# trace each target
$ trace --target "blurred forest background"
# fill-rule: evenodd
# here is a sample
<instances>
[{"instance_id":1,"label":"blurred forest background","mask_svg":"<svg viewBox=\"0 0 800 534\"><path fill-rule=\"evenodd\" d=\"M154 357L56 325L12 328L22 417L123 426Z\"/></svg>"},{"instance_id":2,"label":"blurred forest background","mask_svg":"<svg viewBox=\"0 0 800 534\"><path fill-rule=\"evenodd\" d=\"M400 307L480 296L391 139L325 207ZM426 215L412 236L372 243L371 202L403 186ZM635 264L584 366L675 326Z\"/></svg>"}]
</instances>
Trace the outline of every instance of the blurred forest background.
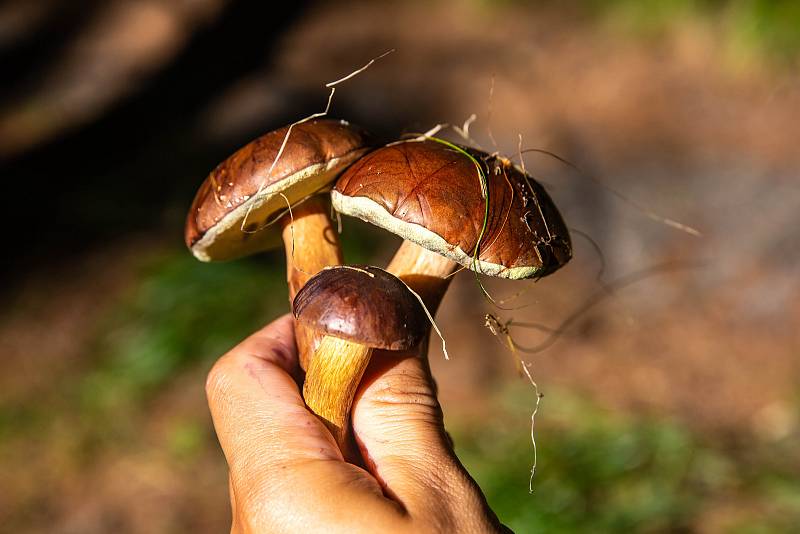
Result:
<instances>
[{"instance_id":1,"label":"blurred forest background","mask_svg":"<svg viewBox=\"0 0 800 534\"><path fill-rule=\"evenodd\" d=\"M218 162L255 136L325 108L325 85L391 48L397 51L338 88L330 116L351 120L388 139L478 114L471 133L485 147L512 155L522 146L551 150L580 166L583 174L543 155L526 154L526 167L548 187L570 226L591 236L603 254L575 233L575 258L567 268L537 283L486 282L497 299L534 285L500 310L486 303L471 276L459 274L438 315L452 360L446 362L434 342L430 356L457 451L504 522L519 532L788 532L800 523L800 150L800 3L794 0L678 0L315 2L270 3L229 0L6 0L0 4L0 166L5 199L0 215L5 234L0 322L0 529L4 532L223 532L229 528L226 468L208 416L202 383L213 361L248 333L287 310L282 253L222 265L195 262L182 243L183 218L197 186ZM530 416L537 397L515 370L513 359L483 325L483 314L555 327L618 278L666 263L632 285L618 289L569 324L549 349L525 356L544 395L537 418L538 466L533 495L527 491L531 463ZM342 235L348 261L385 264L398 241L348 218ZM700 229L698 238L660 224L587 177L594 177L643 207ZM518 326L511 332L520 345L536 345L546 334Z\"/></svg>"}]
</instances>

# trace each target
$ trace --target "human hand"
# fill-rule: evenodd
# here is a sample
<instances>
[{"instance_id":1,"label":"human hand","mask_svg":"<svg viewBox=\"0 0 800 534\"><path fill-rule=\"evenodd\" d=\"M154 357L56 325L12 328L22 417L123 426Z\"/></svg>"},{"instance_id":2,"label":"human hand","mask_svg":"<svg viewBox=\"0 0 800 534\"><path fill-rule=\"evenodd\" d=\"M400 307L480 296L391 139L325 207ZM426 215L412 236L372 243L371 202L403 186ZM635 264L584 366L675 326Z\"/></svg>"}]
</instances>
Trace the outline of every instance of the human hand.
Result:
<instances>
[{"instance_id":1,"label":"human hand","mask_svg":"<svg viewBox=\"0 0 800 534\"><path fill-rule=\"evenodd\" d=\"M410 353L400 354L375 351L353 404L352 423L356 442L364 459L365 469L346 462L327 428L304 404L297 381L299 373L291 316L284 316L251 336L220 359L209 373L206 389L214 425L230 470L230 492L234 533L267 532L493 532L504 531L481 492L456 457L443 426L442 415L426 358Z\"/></svg>"}]
</instances>

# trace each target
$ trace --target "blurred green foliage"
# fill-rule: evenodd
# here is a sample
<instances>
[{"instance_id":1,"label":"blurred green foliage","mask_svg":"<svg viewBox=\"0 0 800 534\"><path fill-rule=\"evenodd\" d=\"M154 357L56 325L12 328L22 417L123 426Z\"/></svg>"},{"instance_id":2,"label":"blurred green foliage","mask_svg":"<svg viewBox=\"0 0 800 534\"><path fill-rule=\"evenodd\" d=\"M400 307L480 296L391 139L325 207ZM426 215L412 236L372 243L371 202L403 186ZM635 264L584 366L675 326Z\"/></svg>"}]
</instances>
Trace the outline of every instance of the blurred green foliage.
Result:
<instances>
[{"instance_id":1,"label":"blurred green foliage","mask_svg":"<svg viewBox=\"0 0 800 534\"><path fill-rule=\"evenodd\" d=\"M693 530L713 508L731 498L739 509L724 531L739 532L789 532L792 525L800 524L800 479L785 475L789 460L798 461L797 455L781 449L790 445L749 443L744 449L730 448L730 444L710 442L677 422L668 419L613 413L564 391L549 391L535 422L539 461L531 495L528 490L533 449L528 430L533 392L521 386L508 386L490 403L497 413L477 426L457 417L451 422L459 456L487 495L488 501L504 523L517 532L665 532ZM770 458L782 458L780 462L772 464Z\"/></svg>"},{"instance_id":2,"label":"blurred green foliage","mask_svg":"<svg viewBox=\"0 0 800 534\"><path fill-rule=\"evenodd\" d=\"M41 440L47 434L55 447L66 435L78 454L88 462L93 454L104 447L135 443L141 421L154 397L185 371L198 368L207 369L215 359L270 318L286 310L286 293L282 263L269 255L261 259L217 264L202 264L180 249L143 258L134 285L120 297L113 310L97 325L94 339L79 367L74 368L43 395L30 402L0 406L0 451L4 437L17 441L28 437ZM175 453L189 452L198 447L198 421L178 421L168 446Z\"/></svg>"},{"instance_id":3,"label":"blurred green foliage","mask_svg":"<svg viewBox=\"0 0 800 534\"><path fill-rule=\"evenodd\" d=\"M730 29L732 44L746 50L752 49L784 62L795 62L800 48L800 2L793 0L744 0L730 5L725 22Z\"/></svg>"},{"instance_id":4,"label":"blurred green foliage","mask_svg":"<svg viewBox=\"0 0 800 534\"><path fill-rule=\"evenodd\" d=\"M151 260L142 268L141 281L120 303L117 311L100 326L96 349L96 366L82 377L75 392L85 413L112 411L124 404L137 401L162 385L188 366L201 364L206 365L278 312L286 300L286 288L277 261L244 261L214 264L201 264L187 253L178 253Z\"/></svg>"},{"instance_id":5,"label":"blurred green foliage","mask_svg":"<svg viewBox=\"0 0 800 534\"><path fill-rule=\"evenodd\" d=\"M591 10L606 17L622 26L643 34L653 34L688 23L699 22L707 24L720 31L724 40L734 54L741 54L757 58L762 57L783 63L796 59L800 46L800 3L794 0L649 0L644 2L636 0L588 0Z\"/></svg>"},{"instance_id":6,"label":"blurred green foliage","mask_svg":"<svg viewBox=\"0 0 800 534\"><path fill-rule=\"evenodd\" d=\"M670 31L678 30L683 26L701 24L718 34L732 66L765 62L778 67L796 66L800 50L800 3L795 0L574 0L570 2L548 2L550 6L566 12L571 12L607 23L615 33L629 33L642 38L658 37ZM507 3L528 4L533 8L541 7L542 3L523 0L513 1ZM481 4L487 8L497 7L498 2L488 2L481 0Z\"/></svg>"}]
</instances>

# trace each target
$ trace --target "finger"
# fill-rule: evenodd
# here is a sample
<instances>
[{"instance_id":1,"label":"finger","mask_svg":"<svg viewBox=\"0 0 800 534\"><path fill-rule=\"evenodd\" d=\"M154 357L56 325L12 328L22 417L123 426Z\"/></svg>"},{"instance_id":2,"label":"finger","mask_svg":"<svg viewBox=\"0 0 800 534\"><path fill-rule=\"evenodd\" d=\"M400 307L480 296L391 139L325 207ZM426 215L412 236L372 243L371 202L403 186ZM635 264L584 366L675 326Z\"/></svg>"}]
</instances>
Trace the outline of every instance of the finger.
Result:
<instances>
[{"instance_id":1,"label":"finger","mask_svg":"<svg viewBox=\"0 0 800 534\"><path fill-rule=\"evenodd\" d=\"M486 507L482 495L453 452L449 439L444 429L441 409L435 394L435 387L426 359L413 353L399 354L376 350L354 403L353 418L354 435L369 469L383 486L385 492L405 505L412 515L423 516L442 513L441 502L458 502L466 506L464 499L475 499L480 508Z\"/></svg>"},{"instance_id":2,"label":"finger","mask_svg":"<svg viewBox=\"0 0 800 534\"><path fill-rule=\"evenodd\" d=\"M231 519L231 534L238 533L241 531L240 527L240 523L238 519L238 509L236 504L235 491L232 478L229 473L228 482L231 511L232 518Z\"/></svg>"},{"instance_id":3,"label":"finger","mask_svg":"<svg viewBox=\"0 0 800 534\"><path fill-rule=\"evenodd\" d=\"M337 459L341 457L325 426L306 409L298 387L290 374L298 365L291 317L284 316L251 336L220 359L214 366L207 379L206 390L213 421L220 443L228 461L234 481L243 471L266 463L275 464L302 457Z\"/></svg>"}]
</instances>

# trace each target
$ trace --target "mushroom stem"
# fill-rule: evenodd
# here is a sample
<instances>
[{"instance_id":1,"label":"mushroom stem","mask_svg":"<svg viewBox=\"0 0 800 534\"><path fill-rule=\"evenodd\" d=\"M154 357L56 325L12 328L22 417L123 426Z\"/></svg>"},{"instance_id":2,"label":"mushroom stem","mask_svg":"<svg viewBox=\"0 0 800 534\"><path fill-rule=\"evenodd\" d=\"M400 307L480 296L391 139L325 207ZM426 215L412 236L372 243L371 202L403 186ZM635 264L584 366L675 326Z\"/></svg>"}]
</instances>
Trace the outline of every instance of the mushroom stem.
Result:
<instances>
[{"instance_id":1,"label":"mushroom stem","mask_svg":"<svg viewBox=\"0 0 800 534\"><path fill-rule=\"evenodd\" d=\"M394 255L386 270L401 279L413 290L421 296L431 315L435 313L452 279L451 275L460 265L435 252L430 251L410 241L405 240Z\"/></svg>"},{"instance_id":2,"label":"mushroom stem","mask_svg":"<svg viewBox=\"0 0 800 534\"><path fill-rule=\"evenodd\" d=\"M308 199L292 210L291 217L288 213L281 219L282 233L286 256L287 268L287 279L290 303L296 294L312 276L328 266L341 264L343 259L337 233L332 224L329 214L329 206L321 194ZM300 364L303 369L307 369L310 357L319 341L319 337L314 334L312 330L296 323L295 330Z\"/></svg>"},{"instance_id":3,"label":"mushroom stem","mask_svg":"<svg viewBox=\"0 0 800 534\"><path fill-rule=\"evenodd\" d=\"M303 390L303 394L308 407L321 418L333 435L343 454L347 457L351 448L349 440L349 419L350 409L358 386L369 361L372 349L363 345L331 336L324 336L309 364Z\"/></svg>"}]
</instances>

